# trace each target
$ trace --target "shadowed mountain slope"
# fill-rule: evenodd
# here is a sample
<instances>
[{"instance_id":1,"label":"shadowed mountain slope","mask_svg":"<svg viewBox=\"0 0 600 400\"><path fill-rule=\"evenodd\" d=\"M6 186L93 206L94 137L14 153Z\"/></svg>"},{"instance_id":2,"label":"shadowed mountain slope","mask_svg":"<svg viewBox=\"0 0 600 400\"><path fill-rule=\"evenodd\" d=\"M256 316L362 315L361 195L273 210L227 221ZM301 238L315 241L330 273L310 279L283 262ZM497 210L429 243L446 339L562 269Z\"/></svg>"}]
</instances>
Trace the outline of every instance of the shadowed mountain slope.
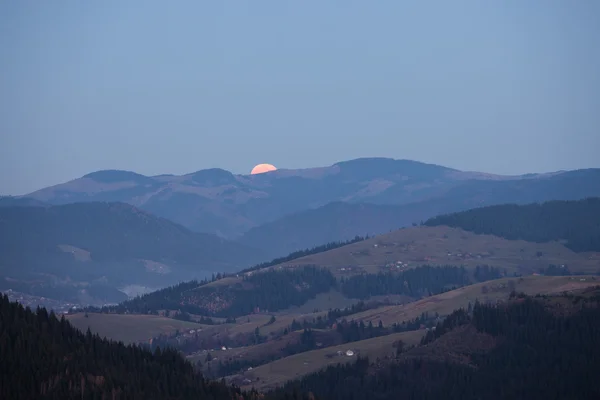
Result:
<instances>
[{"instance_id":1,"label":"shadowed mountain slope","mask_svg":"<svg viewBox=\"0 0 600 400\"><path fill-rule=\"evenodd\" d=\"M237 237L252 228L274 221L291 214L321 207L333 202L364 203L398 205L433 201L422 210L417 210L426 219L443 212L458 211L478 206L508 202L528 202L555 199L572 199L600 195L600 170L588 170L518 176L506 176L460 171L440 166L413 161L381 158L365 158L341 162L327 167L292 170L283 169L259 175L235 175L225 170L214 168L179 176L165 175L149 177L126 171L98 171L66 183L43 189L27 195L36 200L53 204L98 201L124 202L179 223L194 231L215 233L225 237ZM370 227L357 224L354 234L362 234ZM342 240L339 234L324 241ZM299 242L300 248L312 245Z\"/></svg>"},{"instance_id":2,"label":"shadowed mountain slope","mask_svg":"<svg viewBox=\"0 0 600 400\"><path fill-rule=\"evenodd\" d=\"M398 205L380 204L362 204L338 202L314 209L299 212L249 230L239 241L262 249L273 258L293 251L310 247L322 242L347 240L355 235L376 235L424 221L438 215L467 210L472 208L503 203L523 204L553 200L579 200L587 197L600 195L600 169L568 172L543 178L503 181L468 181L449 190L442 196L414 203ZM584 209L580 206L581 212L594 211L589 217L597 216L592 221L597 221L598 211ZM567 214L557 215L553 218L555 224L567 217ZM504 221L522 219L516 214ZM444 216L432 221L448 221ZM478 233L494 233L490 229ZM481 215L470 210L469 215ZM546 229L540 225L535 229ZM437 225L444 223L438 222L431 222ZM576 226L574 221L569 226ZM530 221L530 226L536 221Z\"/></svg>"},{"instance_id":3,"label":"shadowed mountain slope","mask_svg":"<svg viewBox=\"0 0 600 400\"><path fill-rule=\"evenodd\" d=\"M165 219L157 217L124 203L107 203L91 202L48 207L0 207L0 270L3 277L2 288L13 288L17 290L38 285L76 283L84 290L94 283L115 287L131 284L162 286L184 280L206 276L213 272L238 270L264 259L259 251L223 239L211 234L191 232L186 228Z\"/></svg>"},{"instance_id":4,"label":"shadowed mountain slope","mask_svg":"<svg viewBox=\"0 0 600 400\"><path fill-rule=\"evenodd\" d=\"M514 240L520 239L537 242L545 242L557 240L564 240L567 247L575 251L600 251L600 198L589 198L584 200L574 201L554 201L537 204L520 205L512 204L484 207L447 215L442 215L426 221L425 225L432 226L444 225L461 228L479 234L490 234Z\"/></svg>"}]
</instances>

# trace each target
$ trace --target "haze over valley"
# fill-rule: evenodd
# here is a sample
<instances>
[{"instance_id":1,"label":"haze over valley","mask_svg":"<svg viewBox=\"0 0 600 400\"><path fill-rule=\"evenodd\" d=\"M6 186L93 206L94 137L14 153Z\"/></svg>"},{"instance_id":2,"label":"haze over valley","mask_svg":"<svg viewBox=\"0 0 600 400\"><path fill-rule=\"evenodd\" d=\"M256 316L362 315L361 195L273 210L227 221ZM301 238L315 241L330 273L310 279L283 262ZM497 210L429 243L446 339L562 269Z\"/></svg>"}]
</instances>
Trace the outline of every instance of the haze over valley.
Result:
<instances>
[{"instance_id":1,"label":"haze over valley","mask_svg":"<svg viewBox=\"0 0 600 400\"><path fill-rule=\"evenodd\" d=\"M600 117L600 3L596 2L341 2L146 2L0 2L0 399L403 400L600 400Z\"/></svg>"},{"instance_id":2,"label":"haze over valley","mask_svg":"<svg viewBox=\"0 0 600 400\"><path fill-rule=\"evenodd\" d=\"M573 200L600 195L600 169L593 169L509 177L463 172L443 167L404 160L382 159L357 159L327 167L298 170L279 170L256 175L235 175L222 170L207 170L179 177L147 177L123 171L100 171L61 185L41 189L23 197L6 197L0 200L0 228L2 232L2 288L15 290L31 295L60 299L75 304L98 305L123 301L126 297L193 279L204 279L218 273L231 273L268 260L328 243L348 241L357 236L372 236L415 225L440 214L482 206L506 203L520 204L550 200Z\"/></svg>"}]
</instances>

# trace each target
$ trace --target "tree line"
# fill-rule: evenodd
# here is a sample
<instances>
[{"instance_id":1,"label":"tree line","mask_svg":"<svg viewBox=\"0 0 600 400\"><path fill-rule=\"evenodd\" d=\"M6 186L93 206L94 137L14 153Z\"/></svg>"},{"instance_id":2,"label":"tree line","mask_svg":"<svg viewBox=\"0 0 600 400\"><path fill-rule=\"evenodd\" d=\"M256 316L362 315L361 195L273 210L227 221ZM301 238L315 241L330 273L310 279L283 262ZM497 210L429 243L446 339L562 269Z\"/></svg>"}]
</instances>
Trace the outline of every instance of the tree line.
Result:
<instances>
[{"instance_id":1,"label":"tree line","mask_svg":"<svg viewBox=\"0 0 600 400\"><path fill-rule=\"evenodd\" d=\"M477 331L499 338L496 347L488 352L470 354L470 366L418 357L406 357L383 364L360 358L355 364L333 366L305 377L269 394L266 398L296 394L297 398L307 399L310 390L316 399L378 399L382 400L403 399L528 399L596 399L600 397L600 380L596 379L600 371L600 310L598 306L600 296L577 297L562 296L572 302L576 312L561 316L537 299L522 295L512 298L510 305L482 305L477 302L470 312L460 309L429 333L423 342L428 345L460 325L472 324Z\"/></svg>"},{"instance_id":2,"label":"tree line","mask_svg":"<svg viewBox=\"0 0 600 400\"><path fill-rule=\"evenodd\" d=\"M324 252L355 243L369 239L369 236L357 236L352 239L345 241L336 241L306 249L293 252L283 257L279 257L267 262L261 263L249 268L243 270L239 272L240 274L254 271L288 262L299 258Z\"/></svg>"},{"instance_id":3,"label":"tree line","mask_svg":"<svg viewBox=\"0 0 600 400\"><path fill-rule=\"evenodd\" d=\"M185 320L194 320L193 314L205 316L201 323L214 324L209 317L234 318L258 312L274 312L294 306L300 306L317 295L336 288L347 297L365 300L377 295L404 295L415 298L419 298L440 293L470 284L473 280L479 282L498 278L503 276L499 269L484 265L478 266L471 275L464 267L451 265L441 266L424 265L419 267L399 272L394 271L357 275L346 278L342 277L338 282L329 269L312 266L262 270L242 276L242 281L231 285L207 285L207 283L221 279L218 275L211 280L187 282L132 299L115 306L99 308L90 307L86 311L126 313L158 314L160 310L175 310L173 316Z\"/></svg>"},{"instance_id":4,"label":"tree line","mask_svg":"<svg viewBox=\"0 0 600 400\"><path fill-rule=\"evenodd\" d=\"M0 399L76 399L181 398L209 398L217 400L239 399L242 393L239 389L218 382L206 380L194 370L191 364L186 361L174 350L157 348L153 353L140 347L107 340L93 334L88 330L85 334L72 327L69 322L42 308L33 311L9 300L7 296L0 296L0 381ZM245 393L245 399L256 398L257 394Z\"/></svg>"},{"instance_id":5,"label":"tree line","mask_svg":"<svg viewBox=\"0 0 600 400\"><path fill-rule=\"evenodd\" d=\"M363 274L341 279L340 291L348 297L353 298L366 299L372 296L383 295L405 295L418 298L440 293L449 289L460 287L470 283L470 278L465 268L450 265L438 267L426 265L401 272L381 272L377 274Z\"/></svg>"},{"instance_id":6,"label":"tree line","mask_svg":"<svg viewBox=\"0 0 600 400\"><path fill-rule=\"evenodd\" d=\"M489 234L513 240L520 239L535 242L547 242L557 240L566 240L565 246L576 252L595 251L600 251L600 198L595 197L576 201L553 201L524 205L509 204L484 207L435 217L423 223L428 226L446 225L459 228L479 234Z\"/></svg>"},{"instance_id":7,"label":"tree line","mask_svg":"<svg viewBox=\"0 0 600 400\"><path fill-rule=\"evenodd\" d=\"M582 295L566 295L559 299L513 295L509 304L485 305L476 302L471 312L459 310L437 327L428 344L461 325L470 324L478 331L498 338L496 347L488 352L470 354L470 366L416 357L401 358L385 363L360 358L353 364L330 367L268 393L245 392L221 382L211 381L195 372L192 366L173 350L157 348L152 352L137 346L110 341L88 332L84 334L71 326L68 321L42 309L34 311L9 301L7 296L0 297L0 382L0 398L46 399L157 398L202 398L218 400L263 398L267 400L298 399L436 399L597 399L600 394L600 320L600 287L595 292ZM302 335L302 343L310 346L315 340L307 329ZM569 313L555 313L559 304L563 310L565 303L571 308Z\"/></svg>"}]
</instances>

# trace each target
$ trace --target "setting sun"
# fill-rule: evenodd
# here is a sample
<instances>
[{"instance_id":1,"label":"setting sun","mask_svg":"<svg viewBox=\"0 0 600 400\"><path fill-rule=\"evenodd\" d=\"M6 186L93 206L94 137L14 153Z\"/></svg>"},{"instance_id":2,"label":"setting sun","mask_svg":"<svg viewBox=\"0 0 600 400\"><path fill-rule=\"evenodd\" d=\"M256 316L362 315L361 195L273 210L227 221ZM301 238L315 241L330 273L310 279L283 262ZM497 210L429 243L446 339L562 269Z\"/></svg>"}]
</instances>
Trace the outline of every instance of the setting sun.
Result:
<instances>
[{"instance_id":1,"label":"setting sun","mask_svg":"<svg viewBox=\"0 0 600 400\"><path fill-rule=\"evenodd\" d=\"M254 167L251 172L252 175L264 173L274 171L278 169L273 165L264 163L265 164L259 164Z\"/></svg>"}]
</instances>

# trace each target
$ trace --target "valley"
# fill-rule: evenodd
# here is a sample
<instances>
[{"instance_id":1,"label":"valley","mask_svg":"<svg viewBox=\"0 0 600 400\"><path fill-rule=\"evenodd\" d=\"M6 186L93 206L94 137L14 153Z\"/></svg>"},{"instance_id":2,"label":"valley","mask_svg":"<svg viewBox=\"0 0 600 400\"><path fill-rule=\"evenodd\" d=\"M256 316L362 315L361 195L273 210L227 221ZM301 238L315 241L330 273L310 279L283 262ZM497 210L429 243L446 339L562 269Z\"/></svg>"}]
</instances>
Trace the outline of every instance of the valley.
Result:
<instances>
[{"instance_id":1,"label":"valley","mask_svg":"<svg viewBox=\"0 0 600 400\"><path fill-rule=\"evenodd\" d=\"M567 265L577 271L584 273L595 273L600 271L600 252L576 253L558 242L540 243L527 242L523 240L507 240L497 236L476 234L457 228L438 226L436 227L413 227L402 229L337 249L296 259L274 267L291 268L306 265L313 265L329 269L337 276L350 276L363 273L379 273L391 268L400 270L425 264L442 265L462 265L472 269L478 265L486 265L506 269L509 274L517 273L530 274L550 265Z\"/></svg>"},{"instance_id":2,"label":"valley","mask_svg":"<svg viewBox=\"0 0 600 400\"><path fill-rule=\"evenodd\" d=\"M226 323L223 319L215 325L205 325L150 315L89 313L87 319L82 312L69 316L68 320L81 329L89 327L99 333L113 339L134 342L137 334L137 343L150 344L146 337L154 337L154 345L167 344L188 353L187 359L195 365L199 365L205 375L211 377L225 377L228 381L247 389L254 387L263 390L273 389L289 381L339 363L354 363L357 356L367 356L372 359L389 357L394 354L399 339L405 347L416 346L428 330L458 309L468 310L477 304L495 304L507 302L512 293L549 296L573 293L600 286L600 276L534 276L503 278L475 284L418 300L396 305L376 305L372 308L329 320L326 311L306 313L287 311L270 314L254 314L238 317L234 323ZM369 339L345 342L337 327L343 320L362 323L376 327L380 324L390 331ZM314 341L303 347L299 347L300 354L285 355L296 346L300 345L303 332L310 332ZM404 323L425 318L413 327L402 328ZM170 337L166 342L158 340L157 336ZM405 332L394 333L394 329L410 329ZM257 330L261 338L255 345ZM352 350L353 356L345 355L348 350ZM220 371L228 371L225 376Z\"/></svg>"},{"instance_id":3,"label":"valley","mask_svg":"<svg viewBox=\"0 0 600 400\"><path fill-rule=\"evenodd\" d=\"M217 272L238 270L262 260L261 252L211 234L193 232L182 226L123 203L90 202L44 207L12 206L0 207L0 290L10 289L34 296L53 298L62 302L83 305L99 305L124 301L128 297L121 289L139 286L162 287L186 280L206 278Z\"/></svg>"},{"instance_id":4,"label":"valley","mask_svg":"<svg viewBox=\"0 0 600 400\"><path fill-rule=\"evenodd\" d=\"M374 236L349 235L338 241L335 233L326 232L323 237L332 240L284 255L251 246L247 240L233 241L208 233L199 233L125 203L88 202L46 206L0 206L0 229L5 239L1 259L3 284L10 296L35 306L36 296L66 315L62 323L122 344L135 344L154 353L175 351L206 378L231 383L245 392L277 393L295 382L304 382L336 368L356 369L368 359L373 373L413 362L459 362L470 357L462 353L473 350L456 332L462 332L481 346L477 351L487 352L497 341L464 324L483 307L510 307L521 298L573 298L600 288L600 248L599 235L600 201L593 198L574 201L556 201L533 205L500 205L447 214ZM371 209L366 217L402 214L401 206L386 206L386 213L349 203L347 210ZM272 261L264 261L265 254L278 254ZM584 300L593 303L594 293ZM346 210L337 217L346 219Z\"/></svg>"},{"instance_id":5,"label":"valley","mask_svg":"<svg viewBox=\"0 0 600 400\"><path fill-rule=\"evenodd\" d=\"M600 400L600 40L600 1L488 2L281 2L108 2L0 1L0 400Z\"/></svg>"}]
</instances>

